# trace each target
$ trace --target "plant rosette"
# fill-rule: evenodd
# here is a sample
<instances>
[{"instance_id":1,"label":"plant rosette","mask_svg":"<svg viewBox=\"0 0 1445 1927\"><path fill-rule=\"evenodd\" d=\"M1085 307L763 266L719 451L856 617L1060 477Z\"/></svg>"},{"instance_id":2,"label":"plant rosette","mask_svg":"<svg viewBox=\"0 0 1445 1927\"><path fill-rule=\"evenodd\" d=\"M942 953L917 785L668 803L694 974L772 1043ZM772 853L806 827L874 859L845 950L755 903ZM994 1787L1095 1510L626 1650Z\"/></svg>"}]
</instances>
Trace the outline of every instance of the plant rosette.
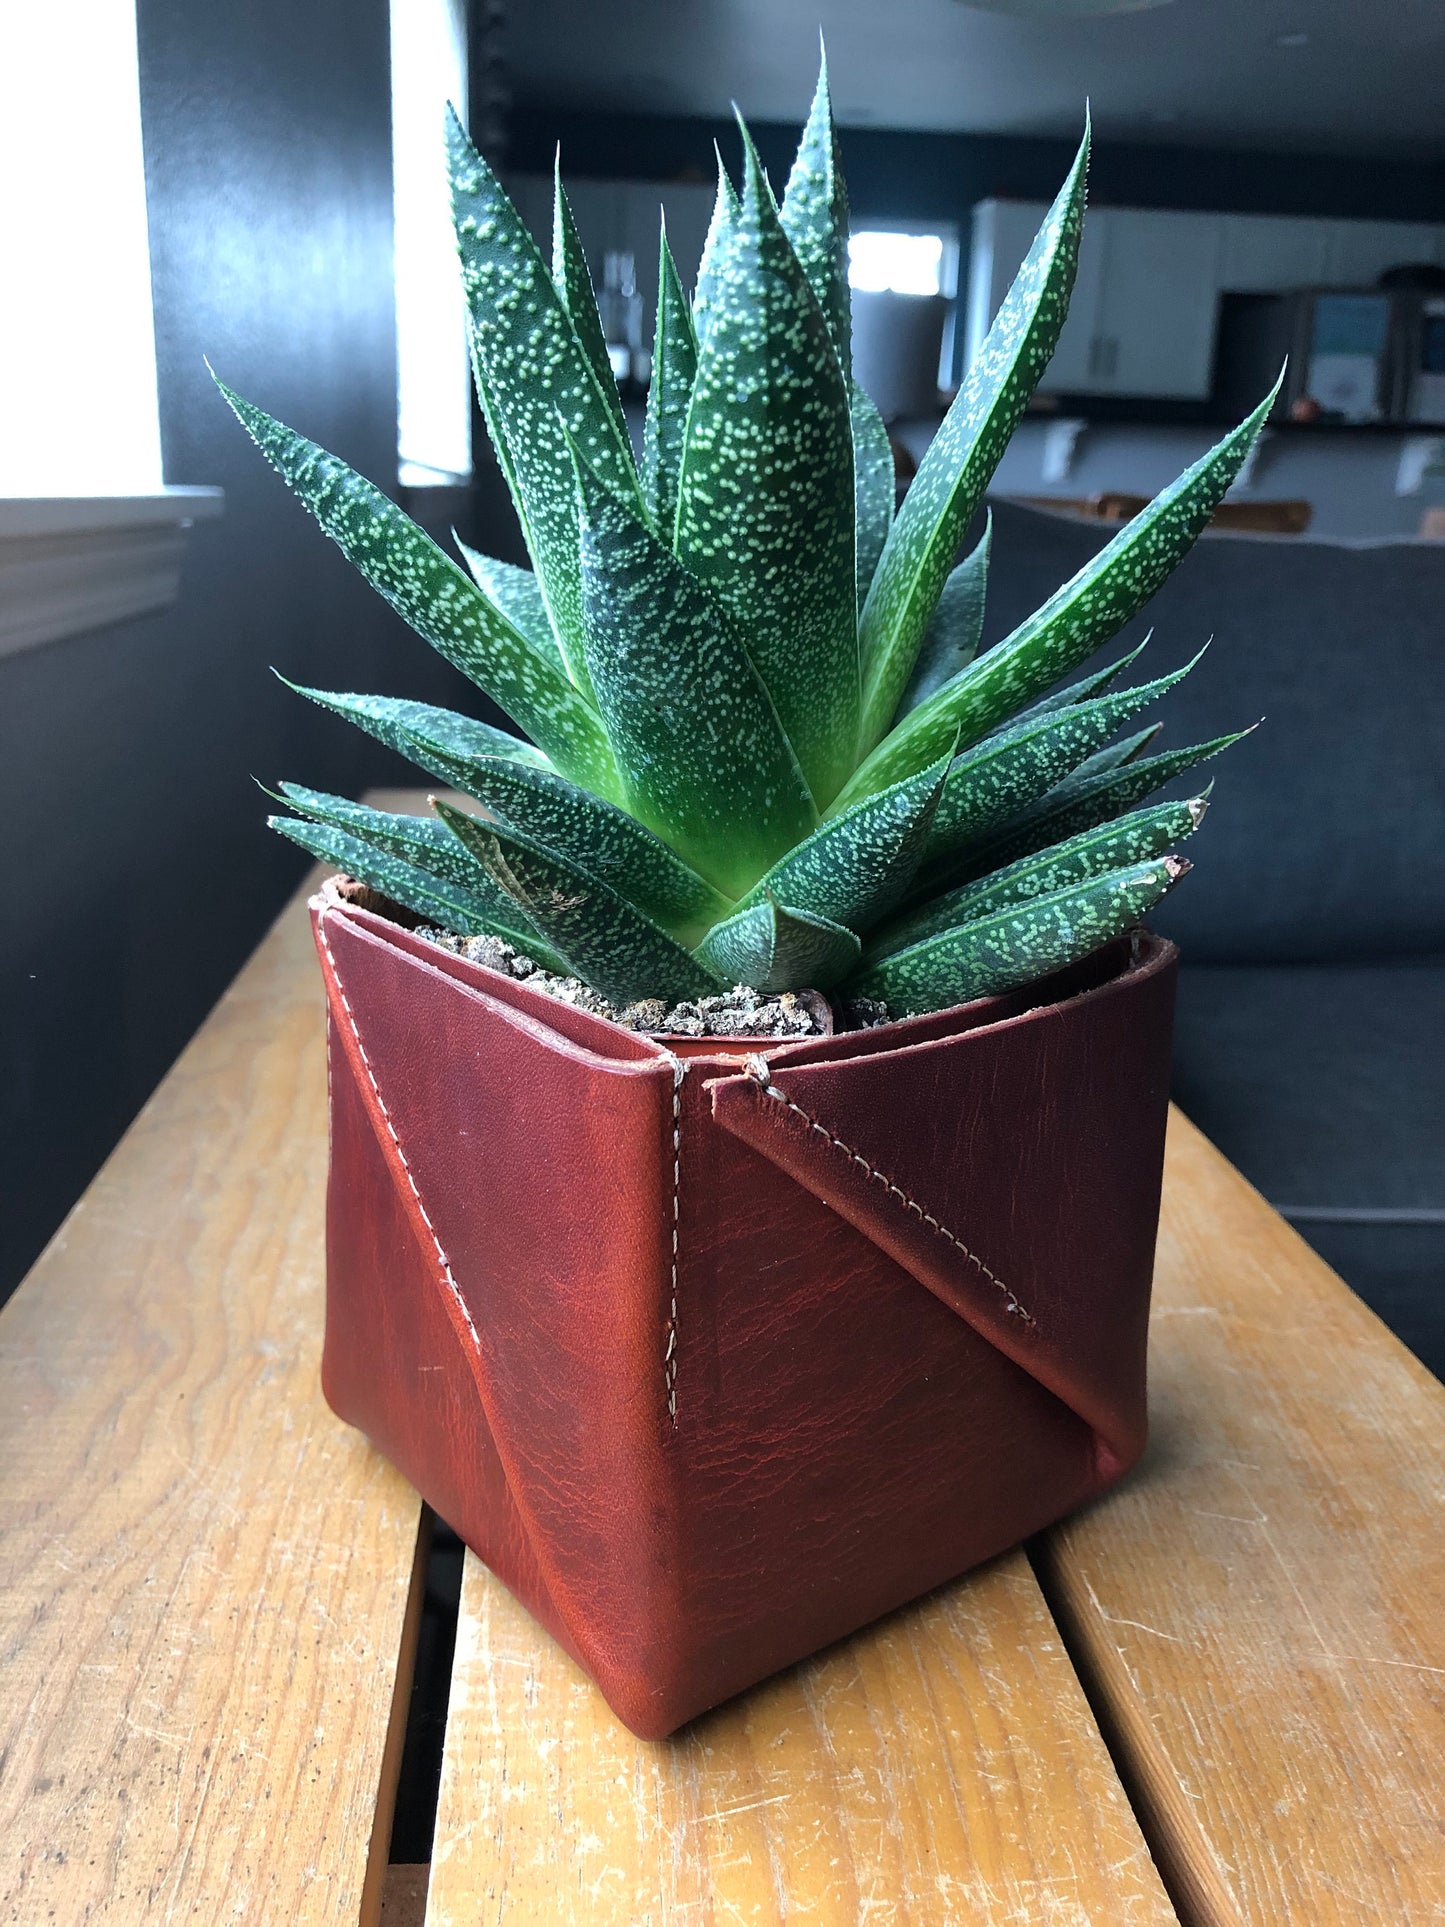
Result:
<instances>
[{"instance_id":1,"label":"plant rosette","mask_svg":"<svg viewBox=\"0 0 1445 1927\"><path fill-rule=\"evenodd\" d=\"M312 905L328 1000L332 1075L325 1389L577 1658L634 1731L653 1736L1027 1535L1105 1487L1142 1449L1148 1299L1162 1164L1175 952L1139 924L1190 867L1179 855L1208 798L1157 796L1245 732L1157 753L1142 715L1199 660L1131 684L1138 648L1099 668L1088 660L1138 612L1189 548L1238 474L1275 397L1211 449L1002 642L982 648L990 533L969 537L992 473L1056 343L1075 277L1089 136L900 506L885 425L851 376L846 201L824 71L781 202L744 130L741 187L724 172L691 301L662 239L653 370L640 461L633 454L577 232L558 177L550 264L454 118L448 126L454 208L479 400L533 565L528 571L461 548L461 567L367 480L223 386L256 443L373 587L523 732L400 698L303 689L459 795L414 818L284 782L274 827L372 893L370 908L331 887ZM733 989L884 1003L891 1022L797 1042L640 1035L416 934L417 921L460 939L490 937L614 1005L695 1003Z\"/></svg>"}]
</instances>

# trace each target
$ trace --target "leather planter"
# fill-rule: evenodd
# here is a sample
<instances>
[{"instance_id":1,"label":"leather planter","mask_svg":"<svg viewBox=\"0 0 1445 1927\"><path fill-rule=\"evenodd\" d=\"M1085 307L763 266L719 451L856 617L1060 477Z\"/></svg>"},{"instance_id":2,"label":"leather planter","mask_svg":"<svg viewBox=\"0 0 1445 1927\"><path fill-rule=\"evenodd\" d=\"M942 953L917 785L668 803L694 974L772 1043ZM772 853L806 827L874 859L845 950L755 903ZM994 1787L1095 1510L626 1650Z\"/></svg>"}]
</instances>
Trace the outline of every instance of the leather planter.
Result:
<instances>
[{"instance_id":1,"label":"leather planter","mask_svg":"<svg viewBox=\"0 0 1445 1927\"><path fill-rule=\"evenodd\" d=\"M839 1037L753 1049L640 1038L463 959L331 894L311 906L330 1007L331 1121L325 1393L335 1411L367 1434L587 1671L630 1729L651 1738L1033 1533L1109 1485L1144 1446L1146 1328L1165 1129L1176 953L1164 940L1140 934L1027 991Z\"/></svg>"}]
</instances>

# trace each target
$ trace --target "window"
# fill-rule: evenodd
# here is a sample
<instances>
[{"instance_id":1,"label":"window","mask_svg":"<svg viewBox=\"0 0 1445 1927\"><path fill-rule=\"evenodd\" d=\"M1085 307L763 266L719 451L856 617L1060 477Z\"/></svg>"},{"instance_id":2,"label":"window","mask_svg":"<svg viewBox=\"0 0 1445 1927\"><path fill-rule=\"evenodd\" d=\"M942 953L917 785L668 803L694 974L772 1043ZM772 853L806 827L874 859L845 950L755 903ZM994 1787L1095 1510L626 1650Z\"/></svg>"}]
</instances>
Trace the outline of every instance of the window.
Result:
<instances>
[{"instance_id":1,"label":"window","mask_svg":"<svg viewBox=\"0 0 1445 1927\"><path fill-rule=\"evenodd\" d=\"M471 405L465 313L452 229L443 119L450 100L465 122L467 109L466 0L391 0L391 18L395 261L398 366L398 446L400 482L409 487L450 486L465 481L471 474Z\"/></svg>"},{"instance_id":2,"label":"window","mask_svg":"<svg viewBox=\"0 0 1445 1927\"><path fill-rule=\"evenodd\" d=\"M852 232L849 241L849 284L854 289L869 292L891 292L908 295L935 296L944 292L945 239L941 234L869 229Z\"/></svg>"},{"instance_id":3,"label":"window","mask_svg":"<svg viewBox=\"0 0 1445 1927\"><path fill-rule=\"evenodd\" d=\"M73 4L14 5L0 14L0 176L6 184L0 216L0 251L9 287L0 308L0 496L151 495L163 486L134 0L74 0Z\"/></svg>"}]
</instances>

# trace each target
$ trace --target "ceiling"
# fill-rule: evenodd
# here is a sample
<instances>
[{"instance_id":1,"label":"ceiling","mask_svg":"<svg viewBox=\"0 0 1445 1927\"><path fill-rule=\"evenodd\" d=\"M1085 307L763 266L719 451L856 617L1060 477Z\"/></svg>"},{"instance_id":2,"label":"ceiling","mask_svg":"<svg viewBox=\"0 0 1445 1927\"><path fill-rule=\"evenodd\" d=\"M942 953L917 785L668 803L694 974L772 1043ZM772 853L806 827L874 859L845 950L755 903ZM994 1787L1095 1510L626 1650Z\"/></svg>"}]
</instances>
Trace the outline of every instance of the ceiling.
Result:
<instances>
[{"instance_id":1,"label":"ceiling","mask_svg":"<svg viewBox=\"0 0 1445 1927\"><path fill-rule=\"evenodd\" d=\"M755 121L800 121L812 89L819 23L826 33L836 112L844 124L952 132L1063 136L1076 134L1087 94L1100 132L1116 139L1271 150L1445 155L1445 0L1123 0L1129 10L1069 18L1081 4L1116 6L1120 0L988 0L987 7L954 0L509 0L503 48L510 87L519 102L556 107L706 117L727 116L734 98Z\"/></svg>"}]
</instances>

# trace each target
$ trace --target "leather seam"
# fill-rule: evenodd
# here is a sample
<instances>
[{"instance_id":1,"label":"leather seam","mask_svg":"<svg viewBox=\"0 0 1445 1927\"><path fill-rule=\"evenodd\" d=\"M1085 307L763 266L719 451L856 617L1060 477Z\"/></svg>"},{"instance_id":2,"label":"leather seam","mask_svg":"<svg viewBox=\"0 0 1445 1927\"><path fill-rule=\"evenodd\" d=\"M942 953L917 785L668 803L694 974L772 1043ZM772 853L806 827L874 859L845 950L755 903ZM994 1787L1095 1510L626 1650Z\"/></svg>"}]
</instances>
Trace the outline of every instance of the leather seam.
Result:
<instances>
[{"instance_id":1,"label":"leather seam","mask_svg":"<svg viewBox=\"0 0 1445 1927\"><path fill-rule=\"evenodd\" d=\"M423 1222L431 1239L444 1281L462 1317L476 1351L480 1354L480 1339L465 1299L459 1288L448 1258L427 1210L363 1042L325 928L326 919L323 914L317 921L318 937L331 969L333 981L380 1113Z\"/></svg>"},{"instance_id":2,"label":"leather seam","mask_svg":"<svg viewBox=\"0 0 1445 1927\"><path fill-rule=\"evenodd\" d=\"M672 1181L670 1295L663 1364L664 1385L669 1422L674 1430L677 1425L678 1301L680 1246L681 1099L681 1090L686 1071L686 1062L666 1052L673 1074L672 1105Z\"/></svg>"},{"instance_id":3,"label":"leather seam","mask_svg":"<svg viewBox=\"0 0 1445 1927\"><path fill-rule=\"evenodd\" d=\"M893 1196L937 1235L955 1247L1006 1300L1006 1311L1025 1325L1035 1328L1036 1322L1007 1284L953 1232L864 1157L791 1099L772 1082L770 1069L764 1057L752 1055L745 1060L744 1073L764 1095L781 1104Z\"/></svg>"}]
</instances>

